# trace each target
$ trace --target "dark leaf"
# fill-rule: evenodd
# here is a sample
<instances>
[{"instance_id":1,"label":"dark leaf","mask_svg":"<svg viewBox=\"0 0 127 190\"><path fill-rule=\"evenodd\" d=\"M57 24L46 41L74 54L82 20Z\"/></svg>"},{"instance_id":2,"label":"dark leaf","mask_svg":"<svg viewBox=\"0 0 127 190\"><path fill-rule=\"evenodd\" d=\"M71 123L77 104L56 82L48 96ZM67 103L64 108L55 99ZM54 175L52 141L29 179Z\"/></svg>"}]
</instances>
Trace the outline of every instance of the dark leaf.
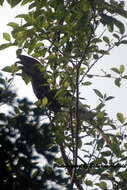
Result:
<instances>
[{"instance_id":1,"label":"dark leaf","mask_svg":"<svg viewBox=\"0 0 127 190\"><path fill-rule=\"evenodd\" d=\"M0 5L3 5L4 1L5 0L0 0Z\"/></svg>"},{"instance_id":2,"label":"dark leaf","mask_svg":"<svg viewBox=\"0 0 127 190\"><path fill-rule=\"evenodd\" d=\"M120 84L121 80L121 78L117 78L116 80L115 78L115 85L119 87L121 86L121 82Z\"/></svg>"},{"instance_id":3,"label":"dark leaf","mask_svg":"<svg viewBox=\"0 0 127 190\"><path fill-rule=\"evenodd\" d=\"M97 96L98 96L103 99L103 95L102 94L99 90L95 89L93 89Z\"/></svg>"},{"instance_id":4,"label":"dark leaf","mask_svg":"<svg viewBox=\"0 0 127 190\"><path fill-rule=\"evenodd\" d=\"M110 44L110 41L108 37L106 36L104 36L103 39L107 44Z\"/></svg>"},{"instance_id":5,"label":"dark leaf","mask_svg":"<svg viewBox=\"0 0 127 190\"><path fill-rule=\"evenodd\" d=\"M1 44L0 46L0 50L6 49L7 48L11 46L13 46L13 44L9 43L4 43L6 44Z\"/></svg>"},{"instance_id":6,"label":"dark leaf","mask_svg":"<svg viewBox=\"0 0 127 190\"><path fill-rule=\"evenodd\" d=\"M119 145L117 143L113 143L110 145L113 152L117 157L120 157L121 155L121 153Z\"/></svg>"},{"instance_id":7,"label":"dark leaf","mask_svg":"<svg viewBox=\"0 0 127 190\"><path fill-rule=\"evenodd\" d=\"M105 99L107 101L112 99L116 97L110 96Z\"/></svg>"},{"instance_id":8,"label":"dark leaf","mask_svg":"<svg viewBox=\"0 0 127 190\"><path fill-rule=\"evenodd\" d=\"M19 4L22 0L7 0L7 1L11 6L12 8Z\"/></svg>"}]
</instances>

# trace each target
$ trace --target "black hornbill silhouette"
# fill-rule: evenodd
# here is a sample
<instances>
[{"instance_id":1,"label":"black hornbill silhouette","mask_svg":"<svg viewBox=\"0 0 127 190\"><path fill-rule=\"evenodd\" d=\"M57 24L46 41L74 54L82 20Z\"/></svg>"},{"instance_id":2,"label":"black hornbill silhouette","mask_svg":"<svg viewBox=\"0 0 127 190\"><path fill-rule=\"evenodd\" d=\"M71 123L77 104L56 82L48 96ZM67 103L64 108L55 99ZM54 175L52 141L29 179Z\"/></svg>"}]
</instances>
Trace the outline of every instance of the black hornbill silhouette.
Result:
<instances>
[{"instance_id":1,"label":"black hornbill silhouette","mask_svg":"<svg viewBox=\"0 0 127 190\"><path fill-rule=\"evenodd\" d=\"M57 90L51 90L49 83L48 83L46 78L46 74L40 71L39 67L41 66L41 63L37 60L31 57L24 55L19 55L17 58L21 60L15 63L19 63L21 65L21 69L31 78L32 87L35 94L38 99L42 99L45 97L47 97L48 101L48 105L47 106L49 110L54 112L55 113L56 113L61 110L62 106L63 108L67 108L67 105L64 105L60 104L56 97ZM90 111L86 106L79 101L79 115L81 115L83 116L79 118L84 118L83 120L87 121L91 120L95 116L95 112ZM72 98L73 104L74 104L73 109L75 109L76 102L76 98L70 94L68 93L67 97L68 96L70 96Z\"/></svg>"},{"instance_id":2,"label":"black hornbill silhouette","mask_svg":"<svg viewBox=\"0 0 127 190\"><path fill-rule=\"evenodd\" d=\"M59 102L57 100L55 96L56 96L57 90L51 90L46 78L45 74L40 71L39 66L41 66L41 63L37 60L31 57L23 55L18 55L20 56L16 57L20 59L20 61L16 62L22 65L21 68L31 79L31 81L34 93L38 99L43 99L45 96L48 100L48 109L51 111L58 112L60 110L61 106Z\"/></svg>"}]
</instances>

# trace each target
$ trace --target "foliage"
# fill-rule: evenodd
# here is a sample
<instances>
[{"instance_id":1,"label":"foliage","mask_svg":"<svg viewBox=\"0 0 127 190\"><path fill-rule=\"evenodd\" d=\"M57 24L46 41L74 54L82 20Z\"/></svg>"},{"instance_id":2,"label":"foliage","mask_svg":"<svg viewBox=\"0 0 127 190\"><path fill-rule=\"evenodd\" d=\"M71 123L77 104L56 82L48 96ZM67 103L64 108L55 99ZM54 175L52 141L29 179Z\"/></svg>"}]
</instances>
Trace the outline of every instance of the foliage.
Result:
<instances>
[{"instance_id":1,"label":"foliage","mask_svg":"<svg viewBox=\"0 0 127 190\"><path fill-rule=\"evenodd\" d=\"M99 60L106 55L110 55L111 49L118 47L122 44L126 45L127 41L125 33L125 27L123 19L127 19L127 12L125 9L125 1L109 0L61 0L22 0L18 1L16 0L10 1L6 1L13 7L20 3L21 6L28 5L28 13L17 15L17 18L21 18L21 23L10 22L8 25L12 28L11 34L3 33L3 37L7 42L1 45L0 48L2 50L10 46L18 46L17 55L26 52L30 55L37 58L42 64L44 68L47 72L47 77L52 89L59 89L57 97L60 102L67 104L70 110L69 113L61 112L53 117L49 114L50 123L52 126L52 133L55 137L55 142L60 146L61 156L55 160L56 165L65 166L67 173L70 177L70 189L75 184L79 190L89 186L91 189L97 187L101 189L109 189L108 181L112 190L126 189L126 144L124 131L126 124L126 117L121 113L117 113L117 117L119 124L110 119L105 109L105 104L114 97L103 93L96 89L94 91L98 98L99 102L96 108L94 108L96 115L93 116L93 119L89 119L87 114L87 123L85 113L81 118L78 111L80 87L81 85L85 88L92 83L89 79L96 77L103 77L114 80L114 84L119 88L122 81L127 79L124 64L117 68L115 66L111 69L111 73L104 72L103 76L95 74L91 74L91 69L96 66ZM63 97L67 90L76 97L75 110L72 105L74 103L68 98ZM4 71L15 73L21 69L15 63L13 66L4 68ZM98 177L98 181L91 180L91 177ZM67 150L70 156L69 159L65 150ZM2 6L4 1L2 0L0 3ZM82 151L82 157L78 150ZM85 106L90 108L90 105Z\"/></svg>"},{"instance_id":2,"label":"foliage","mask_svg":"<svg viewBox=\"0 0 127 190\"><path fill-rule=\"evenodd\" d=\"M1 91L0 96L0 100L1 106L6 105L6 112L7 112L7 105L11 106L11 111L9 113L5 113L1 110L3 110L1 107L0 116L0 185L2 190L7 189L5 190L14 189L22 189L26 190L31 189L57 189L56 184L62 185L66 183L67 179L62 178L62 174L61 170L55 169L51 166L58 150L57 146L54 142L54 136L51 131L50 125L45 123L41 124L40 120L43 114L42 110L36 107L32 107L32 103L25 99L20 100L16 98L15 94L7 88L7 84L5 80L0 76L0 89ZM48 181L52 182L56 185L54 187L50 185ZM39 163L43 156L43 160L42 167Z\"/></svg>"}]
</instances>

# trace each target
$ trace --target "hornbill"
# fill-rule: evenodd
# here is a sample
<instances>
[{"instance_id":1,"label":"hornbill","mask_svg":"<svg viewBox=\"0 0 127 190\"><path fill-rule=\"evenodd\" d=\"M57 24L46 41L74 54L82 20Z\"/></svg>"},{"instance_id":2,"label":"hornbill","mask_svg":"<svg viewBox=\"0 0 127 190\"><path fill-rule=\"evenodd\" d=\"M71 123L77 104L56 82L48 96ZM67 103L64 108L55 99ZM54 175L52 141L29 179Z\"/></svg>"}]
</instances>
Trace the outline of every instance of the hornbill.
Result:
<instances>
[{"instance_id":1,"label":"hornbill","mask_svg":"<svg viewBox=\"0 0 127 190\"><path fill-rule=\"evenodd\" d=\"M42 99L45 97L47 97L48 101L48 109L51 111L55 112L55 113L61 110L62 107L66 108L68 106L60 104L56 97L57 91L58 90L51 90L50 86L46 78L46 74L45 73L40 71L40 69L41 63L37 60L31 57L24 55L20 55L16 58L18 58L21 60L15 63L17 63L22 64L21 69L31 78L31 82L32 84L33 90L35 94L38 99ZM88 110L88 109L85 105L80 102L79 103L79 114L81 113L84 117L86 113L87 114L87 118L92 119L93 119L93 116L95 116L95 113L92 112ZM76 103L76 98L69 93L68 94L67 96L71 97L74 105L73 108L74 109Z\"/></svg>"},{"instance_id":2,"label":"hornbill","mask_svg":"<svg viewBox=\"0 0 127 190\"><path fill-rule=\"evenodd\" d=\"M23 55L19 55L17 58L21 60L15 63L19 63L21 65L21 69L31 78L32 87L35 94L38 99L42 99L45 97L47 97L48 101L48 106L47 106L49 110L54 112L55 113L59 112L62 108L67 108L67 105L63 105L56 99L57 90L53 90L51 89L46 77L46 75L45 73L40 71L40 69L41 63L37 60L31 57ZM82 121L88 122L89 124L94 125L94 121L96 116L96 113L90 110L83 104L79 101L78 109L79 113L79 119ZM105 140L108 143L106 144L111 144L111 142L107 135L106 135L100 127L96 126L95 127ZM70 96L74 105L72 108L75 110L76 102L76 98L70 94L67 95Z\"/></svg>"},{"instance_id":3,"label":"hornbill","mask_svg":"<svg viewBox=\"0 0 127 190\"><path fill-rule=\"evenodd\" d=\"M55 96L57 92L56 90L51 90L46 78L42 72L40 71L39 66L41 66L41 63L37 60L31 57L29 57L24 55L20 55L16 58L18 58L21 60L15 63L17 63L22 64L21 68L25 74L27 74L28 77L30 77L32 85L32 86L34 93L38 99L43 99L45 97L47 98L49 103L48 107L50 111L58 112L60 109L60 103L57 101Z\"/></svg>"}]
</instances>

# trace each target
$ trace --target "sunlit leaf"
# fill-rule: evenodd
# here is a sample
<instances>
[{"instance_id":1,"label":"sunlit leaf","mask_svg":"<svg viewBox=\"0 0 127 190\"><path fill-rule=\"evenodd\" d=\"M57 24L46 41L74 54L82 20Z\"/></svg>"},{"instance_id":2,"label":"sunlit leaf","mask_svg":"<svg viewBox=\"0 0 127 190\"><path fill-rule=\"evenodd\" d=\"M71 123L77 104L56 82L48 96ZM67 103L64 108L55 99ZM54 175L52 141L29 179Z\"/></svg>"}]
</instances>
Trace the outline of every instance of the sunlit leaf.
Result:
<instances>
[{"instance_id":1,"label":"sunlit leaf","mask_svg":"<svg viewBox=\"0 0 127 190\"><path fill-rule=\"evenodd\" d=\"M97 115L98 120L99 119L103 119L105 115L105 113L103 112L99 112Z\"/></svg>"},{"instance_id":2,"label":"sunlit leaf","mask_svg":"<svg viewBox=\"0 0 127 190\"><path fill-rule=\"evenodd\" d=\"M125 66L124 65L120 65L119 71L121 72L119 73L123 73L125 70Z\"/></svg>"},{"instance_id":3,"label":"sunlit leaf","mask_svg":"<svg viewBox=\"0 0 127 190\"><path fill-rule=\"evenodd\" d=\"M117 118L119 121L119 122L123 124L125 122L125 118L123 114L121 113L117 113Z\"/></svg>"},{"instance_id":4,"label":"sunlit leaf","mask_svg":"<svg viewBox=\"0 0 127 190\"><path fill-rule=\"evenodd\" d=\"M11 37L9 33L4 32L3 34L3 38L7 41L10 41L11 39Z\"/></svg>"},{"instance_id":5,"label":"sunlit leaf","mask_svg":"<svg viewBox=\"0 0 127 190\"><path fill-rule=\"evenodd\" d=\"M13 22L9 22L7 25L13 28L15 28L19 26L17 23Z\"/></svg>"},{"instance_id":6,"label":"sunlit leaf","mask_svg":"<svg viewBox=\"0 0 127 190\"><path fill-rule=\"evenodd\" d=\"M68 81L65 81L64 83L64 87L67 88L69 87L69 85Z\"/></svg>"},{"instance_id":7,"label":"sunlit leaf","mask_svg":"<svg viewBox=\"0 0 127 190\"><path fill-rule=\"evenodd\" d=\"M48 104L48 100L47 97L44 97L41 101L41 102L43 105L47 105Z\"/></svg>"}]
</instances>

